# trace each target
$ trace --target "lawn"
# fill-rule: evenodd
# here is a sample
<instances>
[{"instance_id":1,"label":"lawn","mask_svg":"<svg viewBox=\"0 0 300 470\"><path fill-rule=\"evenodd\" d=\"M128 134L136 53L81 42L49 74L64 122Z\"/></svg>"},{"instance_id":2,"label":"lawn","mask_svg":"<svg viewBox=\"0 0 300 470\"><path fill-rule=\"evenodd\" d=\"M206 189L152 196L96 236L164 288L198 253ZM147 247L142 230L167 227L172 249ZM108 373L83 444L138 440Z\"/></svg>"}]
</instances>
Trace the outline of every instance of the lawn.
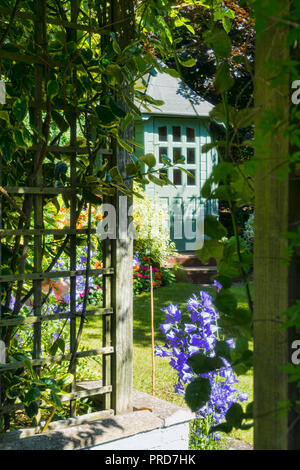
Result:
<instances>
[{"instance_id":1,"label":"lawn","mask_svg":"<svg viewBox=\"0 0 300 470\"><path fill-rule=\"evenodd\" d=\"M134 297L134 329L133 333L134 337L134 388L147 393L152 393L152 366L151 343L150 310L150 293L144 293ZM158 326L164 321L165 314L160 310L172 303L177 304L182 313L186 310L186 301L193 293L198 294L201 287L188 283L176 283L175 285L154 290L155 326L155 342L161 345L164 345L164 337ZM176 373L169 364L168 358L155 357L156 369L156 396L182 406L186 406L184 400L174 393L173 387L176 381ZM97 325L97 320L91 319L85 327L84 342L90 348L99 347L97 329L100 331L100 323ZM248 392L250 402L253 398L252 372L247 373L249 374L239 377L239 383L237 387L239 391ZM248 431L233 431L232 437L252 443L253 437L252 430ZM232 287L239 300L239 306L245 306L246 298L244 291L242 287ZM210 290L206 286L203 290Z\"/></svg>"}]
</instances>

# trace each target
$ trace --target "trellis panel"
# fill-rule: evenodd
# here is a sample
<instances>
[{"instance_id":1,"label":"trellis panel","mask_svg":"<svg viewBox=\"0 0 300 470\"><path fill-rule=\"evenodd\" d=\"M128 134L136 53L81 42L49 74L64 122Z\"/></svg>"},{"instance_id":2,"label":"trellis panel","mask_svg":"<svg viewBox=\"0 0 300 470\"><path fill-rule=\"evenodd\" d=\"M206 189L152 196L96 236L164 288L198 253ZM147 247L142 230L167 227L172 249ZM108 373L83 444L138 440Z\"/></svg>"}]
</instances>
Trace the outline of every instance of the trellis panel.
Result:
<instances>
[{"instance_id":1,"label":"trellis panel","mask_svg":"<svg viewBox=\"0 0 300 470\"><path fill-rule=\"evenodd\" d=\"M34 349L31 363L39 374L42 365L66 361L71 362L70 370L75 378L69 397L64 397L63 401L71 401L70 416L76 416L76 399L103 394L103 412L110 416L114 412L120 413L131 409L132 371L132 300L131 283L132 257L132 239L117 241L106 240L104 244L104 269L94 269L78 270L76 264L77 235L95 235L95 229L77 229L76 223L80 210L76 196L78 191L76 173L77 156L90 154L90 148L79 146L77 142L77 118L75 112L70 128L70 145L66 146L44 144L37 135L34 144L29 150L33 155L33 173L28 186L2 188L2 171L0 151L0 239L14 237L15 243L19 243L21 239L25 242L20 266L17 266L13 274L2 274L1 269L1 244L0 248L0 290L5 283L17 282L19 293L18 302L21 302L21 293L24 282L32 281L33 287L22 300L23 303L34 293L34 315L27 318L16 315L9 319L3 319L0 306L0 327L12 328L21 324L32 325L34 332ZM34 115L34 124L39 133L43 132L43 114L49 111L44 99L47 78L51 69L60 67L60 63L49 61L47 55L47 25L56 25L66 29L70 39L76 42L77 31L103 33L104 29L78 23L78 0L71 0L71 22L60 21L47 15L47 4L45 0L35 0L35 15L17 11L15 16L35 22L36 54L31 56L0 50L0 58L7 60L35 65L35 95L30 102ZM76 284L78 276L99 276L103 277L104 293L104 308L88 309L83 316L103 317L103 334L102 347L88 351L76 351L78 341L77 320L82 318L82 314L76 312ZM70 354L41 357L41 326L44 321L70 319ZM43 299L42 279L70 278L70 311L46 316L42 314ZM68 155L70 166L70 185L62 188L43 186L41 159L42 153L49 154L54 153ZM65 229L44 229L43 197L54 194L68 197L71 209L70 227ZM99 355L103 358L102 386L88 391L77 391L76 386L76 360L81 358ZM43 258L42 251L44 236L65 236L57 253L58 258L65 247L70 243L70 269L63 271L52 271L55 264L55 258L45 270L42 265ZM24 222L20 213L20 227L13 229L3 228L1 214L2 202L3 198L13 198L13 194L25 198L28 203ZM98 154L110 157L112 165L117 165L122 172L128 160L126 152L117 145L113 148L98 148L92 149ZM26 272L25 265L27 251L26 246L34 240L34 268L32 273ZM25 367L23 361L12 363L0 364L0 379L3 372ZM7 431L9 428L9 411L15 407L2 407L0 398L0 414L5 416ZM0 7L0 14L11 15L11 10ZM110 201L115 203L118 218L118 195ZM34 225L29 225L32 211L34 215ZM75 80L77 64L73 64L73 76ZM121 6L123 12L128 10L123 2ZM96 411L95 418L103 416ZM122 11L117 9L118 15Z\"/></svg>"}]
</instances>

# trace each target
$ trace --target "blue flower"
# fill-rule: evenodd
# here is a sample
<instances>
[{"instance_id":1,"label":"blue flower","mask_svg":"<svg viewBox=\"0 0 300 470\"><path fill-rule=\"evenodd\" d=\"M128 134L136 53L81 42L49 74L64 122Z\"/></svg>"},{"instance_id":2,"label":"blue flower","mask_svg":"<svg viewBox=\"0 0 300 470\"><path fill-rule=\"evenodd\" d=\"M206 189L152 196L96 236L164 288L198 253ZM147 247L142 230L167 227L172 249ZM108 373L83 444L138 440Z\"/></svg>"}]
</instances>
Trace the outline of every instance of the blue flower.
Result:
<instances>
[{"instance_id":1,"label":"blue flower","mask_svg":"<svg viewBox=\"0 0 300 470\"><path fill-rule=\"evenodd\" d=\"M141 264L141 262L138 257L138 253L136 253L133 258L133 267L136 266L140 266Z\"/></svg>"},{"instance_id":2,"label":"blue flower","mask_svg":"<svg viewBox=\"0 0 300 470\"><path fill-rule=\"evenodd\" d=\"M176 305L170 305L163 310L166 315L166 320L160 327L166 337L167 344L163 349L156 345L155 354L162 357L170 357L170 366L177 371L178 379L174 387L176 394L185 395L185 386L193 381L196 377L187 361L194 354L203 352L209 357L214 357L216 353L214 349L217 340L218 328L216 323L219 316L218 312L214 306L212 298L209 293L201 291L199 299L194 295L187 301L187 312L190 318L190 323L183 323L181 312ZM200 417L209 417L209 422L217 424L225 420L226 413L232 404L249 399L246 393L238 393L235 385L238 381L229 362L224 358L222 358L224 365L221 369L199 375L210 380L211 392L209 400L196 414ZM232 338L226 341L232 349L235 345ZM219 433L207 437L211 437L216 440L220 438ZM218 289L223 287L219 284L215 284Z\"/></svg>"},{"instance_id":3,"label":"blue flower","mask_svg":"<svg viewBox=\"0 0 300 470\"><path fill-rule=\"evenodd\" d=\"M213 284L216 288L217 292L219 292L222 288L223 287L218 281L214 280Z\"/></svg>"},{"instance_id":4,"label":"blue flower","mask_svg":"<svg viewBox=\"0 0 300 470\"><path fill-rule=\"evenodd\" d=\"M167 308L165 308L161 310L166 312L166 320L170 322L171 323L177 323L181 318L181 313L179 309L178 311L177 305L170 304Z\"/></svg>"}]
</instances>

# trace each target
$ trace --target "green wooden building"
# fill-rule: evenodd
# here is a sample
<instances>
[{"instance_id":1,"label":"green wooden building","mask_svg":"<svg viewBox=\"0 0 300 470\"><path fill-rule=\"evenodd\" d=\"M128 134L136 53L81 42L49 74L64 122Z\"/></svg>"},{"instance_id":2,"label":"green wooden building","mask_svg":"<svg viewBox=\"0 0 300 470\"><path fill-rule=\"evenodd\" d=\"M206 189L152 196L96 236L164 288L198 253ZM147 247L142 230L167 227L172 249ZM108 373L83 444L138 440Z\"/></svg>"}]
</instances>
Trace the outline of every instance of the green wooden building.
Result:
<instances>
[{"instance_id":1,"label":"green wooden building","mask_svg":"<svg viewBox=\"0 0 300 470\"><path fill-rule=\"evenodd\" d=\"M168 177L176 187L168 186L160 187L152 183L146 186L146 194L150 196L159 195L162 202L167 208L169 215L170 235L176 244L178 251L193 251L195 247L195 240L199 238L202 226L200 222L207 213L217 215L218 211L217 201L207 201L200 196L201 187L209 176L217 159L216 151L212 150L207 153L201 153L201 147L212 141L209 132L209 114L213 106L198 95L179 79L173 77L166 73L155 73L148 76L146 93L156 100L161 100L165 103L160 107L146 105L148 109L141 108L142 115L135 123L135 139L143 148L142 153L152 153L156 156L157 168L163 168L162 156L166 155L173 161L174 155L184 156L185 160L183 166L194 176L192 177L177 169L167 169Z\"/></svg>"}]
</instances>

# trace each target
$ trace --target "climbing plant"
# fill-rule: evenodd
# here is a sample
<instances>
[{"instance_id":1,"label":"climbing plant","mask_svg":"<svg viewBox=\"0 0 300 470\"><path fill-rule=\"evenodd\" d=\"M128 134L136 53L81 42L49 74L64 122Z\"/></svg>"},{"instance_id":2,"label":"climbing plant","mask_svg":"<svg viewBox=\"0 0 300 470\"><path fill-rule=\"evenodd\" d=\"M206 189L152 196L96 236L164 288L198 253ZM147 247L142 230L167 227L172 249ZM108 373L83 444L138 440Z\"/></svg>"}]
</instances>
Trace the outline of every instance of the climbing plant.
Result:
<instances>
[{"instance_id":1,"label":"climbing plant","mask_svg":"<svg viewBox=\"0 0 300 470\"><path fill-rule=\"evenodd\" d=\"M134 193L132 181L146 185L150 182L161 185L169 184L168 178L157 178L153 169L156 163L154 155L146 155L136 158L134 153L133 120L147 104L158 106L162 103L148 96L139 81L154 69L161 70L161 65L152 52L151 43L159 44L159 39L166 55L174 52L163 19L166 8L173 8L174 2L136 2L136 20L134 14L134 2L114 2L73 0L57 1L6 0L1 2L0 13L5 19L0 27L0 72L6 88L6 101L0 105L1 209L1 337L5 343L8 363L1 366L5 379L1 384L1 428L9 430L8 412L20 401L29 418L38 424L40 419L39 403L42 399L53 407L43 429L47 428L61 402L60 397L72 383L72 398L78 395L74 387L75 364L83 331L90 289L91 261L92 205L101 205L104 198L113 198L118 193L131 197ZM76 276L71 275L70 289L71 297L70 307L73 316L70 323L71 350L67 357L70 363L66 375L56 380L49 378L48 358L41 358L41 328L39 316L51 293L53 283L43 290L42 279L53 276L52 272L59 264L62 256L71 260L66 269L76 272L76 245L86 243L85 277L79 327L76 332ZM35 312L33 350L20 351L16 344L16 335L29 304ZM51 204L59 214L62 208L62 200L65 207L70 210L70 226L64 229L44 225ZM60 351L65 354L61 333L47 351L52 357L51 362L60 360L56 353ZM115 156L121 147L129 157L126 167L121 170ZM83 209L88 212L88 227L79 229L78 220ZM12 371L18 364L22 388ZM71 397L71 411L74 416L74 401ZM105 320L105 329L109 331L109 321ZM168 69L167 73L176 74L176 70ZM60 311L59 318L69 315ZM33 369L30 362L33 356L35 362ZM108 344L105 350L108 354L111 350ZM109 392L109 382L104 391ZM104 313L111 314L109 307ZM152 34L153 25L156 33Z\"/></svg>"}]
</instances>

